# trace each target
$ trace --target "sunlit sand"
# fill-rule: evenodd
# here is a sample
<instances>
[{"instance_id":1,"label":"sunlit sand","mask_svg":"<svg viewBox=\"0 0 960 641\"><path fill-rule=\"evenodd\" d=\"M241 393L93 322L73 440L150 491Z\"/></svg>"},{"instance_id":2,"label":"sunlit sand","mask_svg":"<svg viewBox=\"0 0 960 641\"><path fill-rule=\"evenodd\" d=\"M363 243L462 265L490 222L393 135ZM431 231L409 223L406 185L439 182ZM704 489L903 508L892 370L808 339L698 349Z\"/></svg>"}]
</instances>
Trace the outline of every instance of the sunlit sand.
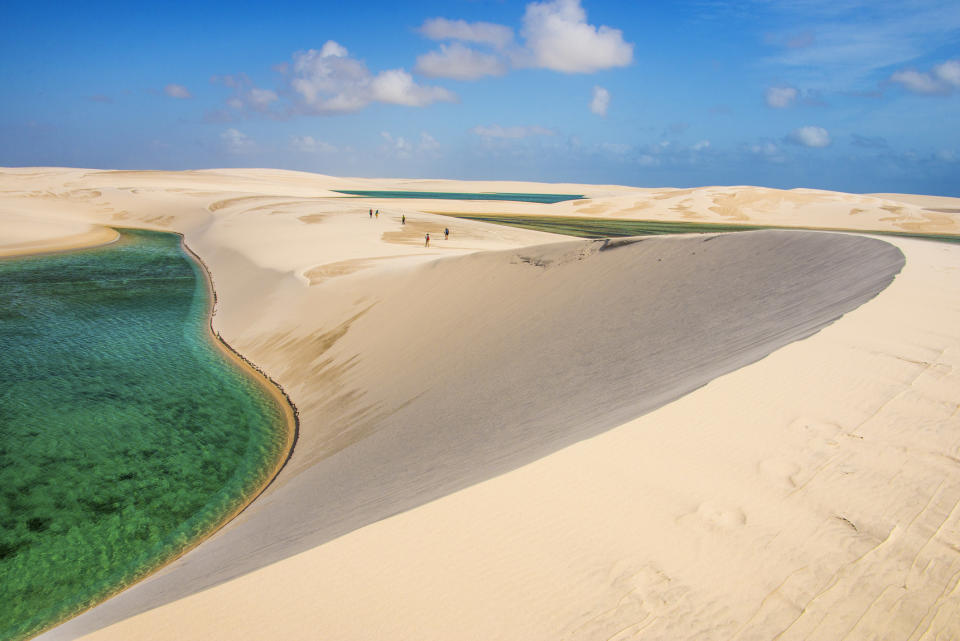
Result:
<instances>
[{"instance_id":1,"label":"sunlit sand","mask_svg":"<svg viewBox=\"0 0 960 641\"><path fill-rule=\"evenodd\" d=\"M960 638L960 245L923 240L805 231L765 231L605 241L584 240L426 213L464 212L710 222L960 235L960 199L731 187L680 190L558 184L338 178L286 171L103 172L73 169L0 169L0 253L49 251L110 242L114 226L178 231L211 271L218 301L213 328L286 390L300 414L300 436L291 458L271 487L227 527L166 569L44 635L43 639L657 639ZM347 198L335 189L582 194L585 198L557 203Z\"/></svg>"}]
</instances>

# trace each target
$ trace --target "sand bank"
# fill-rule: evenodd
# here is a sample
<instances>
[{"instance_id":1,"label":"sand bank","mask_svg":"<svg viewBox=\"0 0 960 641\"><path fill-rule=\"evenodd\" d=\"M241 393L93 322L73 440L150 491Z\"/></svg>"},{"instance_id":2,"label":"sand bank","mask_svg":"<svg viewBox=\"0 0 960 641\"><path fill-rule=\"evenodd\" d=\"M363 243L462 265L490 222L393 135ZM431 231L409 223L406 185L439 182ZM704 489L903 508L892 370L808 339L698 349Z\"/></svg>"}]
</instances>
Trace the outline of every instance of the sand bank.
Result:
<instances>
[{"instance_id":1,"label":"sand bank","mask_svg":"<svg viewBox=\"0 0 960 641\"><path fill-rule=\"evenodd\" d=\"M286 388L301 411L301 443L276 483L229 526L174 565L103 605L47 634L45 638L341 638L773 638L868 638L876 631L956 636L960 484L955 373L960 345L960 249L898 238L902 253L883 241L818 233L761 232L730 237L664 238L611 247L457 220L450 240L422 247L422 233L451 224L403 202L333 199L324 188L403 189L402 181L333 179L289 172L228 171L144 174L48 170L33 177L0 175L7 191L59 195L39 198L66 219L178 229L209 266L221 295L215 329ZM540 213L717 220L850 227L852 223L898 230L927 222L918 206L858 195L736 187L695 190L645 190L580 185L593 200L531 207ZM556 185L447 182L450 191L564 191ZM487 211L522 214L517 203L485 203ZM7 194L2 201L26 206L37 198ZM365 216L368 205L382 210L379 222ZM414 188L435 191L444 186L427 180ZM956 224L949 213L930 229Z\"/></svg>"},{"instance_id":2,"label":"sand bank","mask_svg":"<svg viewBox=\"0 0 960 641\"><path fill-rule=\"evenodd\" d=\"M93 247L113 242L120 236L115 230L103 226L67 221L38 221L30 217L7 213L3 218L3 238L0 242L0 258L13 256L57 252Z\"/></svg>"}]
</instances>

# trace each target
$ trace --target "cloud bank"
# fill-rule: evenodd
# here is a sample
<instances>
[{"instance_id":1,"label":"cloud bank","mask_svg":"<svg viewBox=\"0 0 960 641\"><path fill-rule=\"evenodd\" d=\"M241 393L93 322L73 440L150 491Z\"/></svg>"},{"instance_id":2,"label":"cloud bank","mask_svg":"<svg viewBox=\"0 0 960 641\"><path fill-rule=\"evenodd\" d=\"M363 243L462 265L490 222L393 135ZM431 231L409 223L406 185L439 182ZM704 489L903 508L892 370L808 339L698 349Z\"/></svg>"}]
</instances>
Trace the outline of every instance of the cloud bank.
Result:
<instances>
[{"instance_id":1,"label":"cloud bank","mask_svg":"<svg viewBox=\"0 0 960 641\"><path fill-rule=\"evenodd\" d=\"M595 26L587 22L587 15L579 0L550 0L528 4L522 19L522 43L515 43L513 30L506 26L491 23L435 18L427 20L419 29L420 33L433 40L448 41L453 44L442 44L438 50L419 56L416 70L424 75L462 80L471 80L490 75L502 75L509 68L542 68L565 73L588 73L629 65L633 60L633 44L625 41L621 30L606 26ZM489 50L484 52L463 43L485 47Z\"/></svg>"},{"instance_id":2,"label":"cloud bank","mask_svg":"<svg viewBox=\"0 0 960 641\"><path fill-rule=\"evenodd\" d=\"M445 88L417 84L409 73L402 69L394 69L372 74L363 62L350 57L346 49L331 39L320 50L312 49L295 53L291 70L290 86L295 94L299 110L306 113L319 114L332 114L358 111L373 102L419 107L442 101L451 102L456 100L456 96Z\"/></svg>"},{"instance_id":3,"label":"cloud bank","mask_svg":"<svg viewBox=\"0 0 960 641\"><path fill-rule=\"evenodd\" d=\"M910 69L897 71L891 75L890 80L903 86L910 91L915 93L933 95L947 95L960 88L960 59L946 61L933 67L929 72L920 72Z\"/></svg>"}]
</instances>

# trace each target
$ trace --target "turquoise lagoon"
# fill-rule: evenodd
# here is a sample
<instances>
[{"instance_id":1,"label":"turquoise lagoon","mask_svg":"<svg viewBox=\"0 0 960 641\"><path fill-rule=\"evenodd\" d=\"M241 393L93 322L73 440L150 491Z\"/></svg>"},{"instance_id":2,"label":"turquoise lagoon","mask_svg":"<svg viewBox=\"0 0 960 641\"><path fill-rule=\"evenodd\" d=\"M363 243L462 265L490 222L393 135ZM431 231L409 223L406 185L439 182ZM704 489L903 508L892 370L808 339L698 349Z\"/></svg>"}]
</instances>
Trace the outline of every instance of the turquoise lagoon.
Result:
<instances>
[{"instance_id":1,"label":"turquoise lagoon","mask_svg":"<svg viewBox=\"0 0 960 641\"><path fill-rule=\"evenodd\" d=\"M571 200L583 199L584 195L558 194L529 193L483 192L478 193L458 192L449 192L364 190L333 190L333 191L351 196L375 198L408 199L468 200L528 202L550 204Z\"/></svg>"},{"instance_id":2,"label":"turquoise lagoon","mask_svg":"<svg viewBox=\"0 0 960 641\"><path fill-rule=\"evenodd\" d=\"M228 358L209 333L209 292L202 268L184 254L177 234L123 230L119 241L99 248L60 254L0 260L0 639L23 639L95 603L178 555L235 513L269 478L288 449L288 411L260 380Z\"/></svg>"}]
</instances>

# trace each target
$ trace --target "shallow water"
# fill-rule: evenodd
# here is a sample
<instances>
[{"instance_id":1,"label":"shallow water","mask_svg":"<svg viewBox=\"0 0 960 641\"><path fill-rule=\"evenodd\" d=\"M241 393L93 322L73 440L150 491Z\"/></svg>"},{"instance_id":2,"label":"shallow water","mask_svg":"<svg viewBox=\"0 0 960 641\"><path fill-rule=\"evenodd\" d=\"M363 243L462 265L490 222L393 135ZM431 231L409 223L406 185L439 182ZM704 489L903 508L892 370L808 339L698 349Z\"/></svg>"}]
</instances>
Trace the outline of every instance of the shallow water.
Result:
<instances>
[{"instance_id":1,"label":"shallow water","mask_svg":"<svg viewBox=\"0 0 960 641\"><path fill-rule=\"evenodd\" d=\"M208 292L200 267L185 255L175 234L126 230L115 244L89 250L0 261L0 639L21 639L94 603L171 558L223 521L258 489L284 453L287 426L284 410L258 380L236 366L214 345L208 330Z\"/></svg>"},{"instance_id":2,"label":"shallow water","mask_svg":"<svg viewBox=\"0 0 960 641\"><path fill-rule=\"evenodd\" d=\"M375 198L400 198L423 199L469 200L513 201L552 204L569 200L576 200L583 199L584 195L556 194L525 193L483 192L479 193L453 192L405 191L363 190L333 190L339 193L355 196Z\"/></svg>"}]
</instances>

